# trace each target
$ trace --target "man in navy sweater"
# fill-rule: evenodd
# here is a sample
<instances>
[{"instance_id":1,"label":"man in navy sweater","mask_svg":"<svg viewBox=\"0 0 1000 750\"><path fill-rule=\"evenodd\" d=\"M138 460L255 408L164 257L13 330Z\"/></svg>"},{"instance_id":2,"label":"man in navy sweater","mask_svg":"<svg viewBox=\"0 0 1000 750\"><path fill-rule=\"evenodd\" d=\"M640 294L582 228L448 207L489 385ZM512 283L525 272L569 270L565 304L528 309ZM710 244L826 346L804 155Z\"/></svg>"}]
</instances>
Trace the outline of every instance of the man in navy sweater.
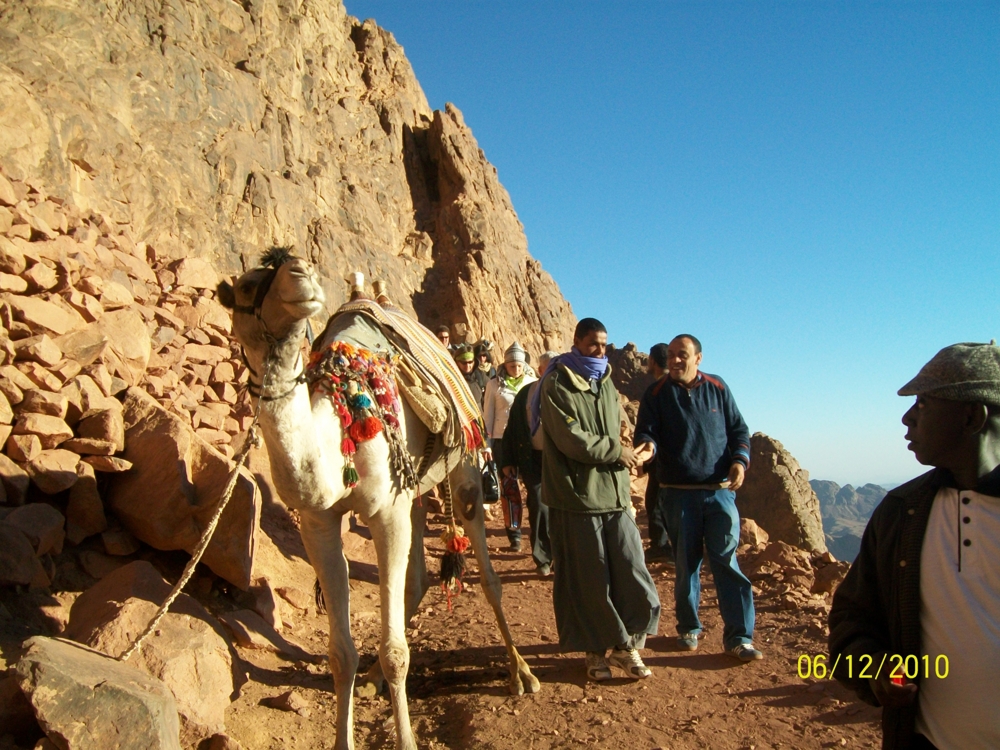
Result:
<instances>
[{"instance_id":1,"label":"man in navy sweater","mask_svg":"<svg viewBox=\"0 0 1000 750\"><path fill-rule=\"evenodd\" d=\"M668 347L668 377L650 386L642 398L634 440L636 453L656 452L656 480L660 483L659 503L675 551L676 571L675 601L679 647L695 651L702 628L698 613L703 548L707 548L724 626L723 639L725 651L743 662L763 658L752 642L755 617L751 583L739 569L735 552L738 543L740 522L734 492L742 485L749 462L749 431L726 384L717 376L699 372L702 355L701 343L694 336L683 334L673 338Z\"/></svg>"}]
</instances>

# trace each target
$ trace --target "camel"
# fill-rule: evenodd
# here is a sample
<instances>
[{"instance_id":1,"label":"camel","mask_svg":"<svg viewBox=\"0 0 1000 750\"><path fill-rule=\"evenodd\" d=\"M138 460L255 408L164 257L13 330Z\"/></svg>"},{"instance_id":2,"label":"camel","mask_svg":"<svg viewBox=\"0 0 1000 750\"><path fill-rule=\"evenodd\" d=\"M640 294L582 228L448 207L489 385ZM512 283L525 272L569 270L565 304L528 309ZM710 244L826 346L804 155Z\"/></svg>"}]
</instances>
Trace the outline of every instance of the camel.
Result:
<instances>
[{"instance_id":1,"label":"camel","mask_svg":"<svg viewBox=\"0 0 1000 750\"><path fill-rule=\"evenodd\" d=\"M409 717L405 686L410 656L404 628L429 586L423 548L425 510L415 503L414 489L401 489L390 469L390 444L384 432L358 445L353 461L359 479L353 488L345 484L341 439L345 435L331 399L319 393L309 394L301 351L308 318L323 310L324 294L313 266L300 257L272 261L241 276L231 285L224 281L218 288L218 300L233 311L233 334L242 346L250 372L250 390L255 403L262 398L259 424L268 450L275 492L284 503L301 514L301 537L325 599L330 628L329 659L337 700L336 749L354 748L352 695L359 658L350 630L348 566L341 539L342 517L354 511L370 529L380 573L381 635L378 666L389 686L398 749L417 748ZM481 478L474 460L466 457L449 465L446 458L436 458L417 488L422 491L448 478L477 561L482 587L494 613L510 659L510 693L537 692L539 683L515 647L501 605L501 583L487 556ZM427 444L428 430L404 402L398 422L414 467L419 465Z\"/></svg>"}]
</instances>

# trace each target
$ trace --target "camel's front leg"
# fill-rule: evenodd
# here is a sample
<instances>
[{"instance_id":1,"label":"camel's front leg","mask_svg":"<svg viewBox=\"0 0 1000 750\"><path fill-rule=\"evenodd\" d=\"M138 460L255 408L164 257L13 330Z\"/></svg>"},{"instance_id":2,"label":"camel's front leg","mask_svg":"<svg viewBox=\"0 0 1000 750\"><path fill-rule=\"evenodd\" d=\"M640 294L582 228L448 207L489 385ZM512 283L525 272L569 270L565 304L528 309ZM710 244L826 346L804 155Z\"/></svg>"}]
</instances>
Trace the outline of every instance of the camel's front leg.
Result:
<instances>
[{"instance_id":1,"label":"camel's front leg","mask_svg":"<svg viewBox=\"0 0 1000 750\"><path fill-rule=\"evenodd\" d=\"M383 675L388 682L397 736L396 746L398 750L416 750L416 744L410 722L405 685L409 664L409 649L405 637L405 597L411 536L411 513L412 497L406 494L397 497L368 520L376 550L380 575L380 592L382 632L379 658Z\"/></svg>"},{"instance_id":2,"label":"camel's front leg","mask_svg":"<svg viewBox=\"0 0 1000 750\"><path fill-rule=\"evenodd\" d=\"M540 687L539 682L515 647L510 630L503 611L501 601L502 595L501 582L490 561L487 548L483 506L481 492L477 487L466 484L459 489L460 508L473 507L472 519L467 518L463 519L466 532L470 540L479 568L482 588L493 610L508 652L510 673L509 690L514 695L537 692Z\"/></svg>"},{"instance_id":3,"label":"camel's front leg","mask_svg":"<svg viewBox=\"0 0 1000 750\"><path fill-rule=\"evenodd\" d=\"M301 510L301 534L307 553L321 585L329 619L330 634L329 647L330 666L333 677L337 704L336 750L354 750L352 690L358 663L358 654L351 635L349 614L350 600L348 564L343 552L341 534L342 514L329 510L319 511Z\"/></svg>"},{"instance_id":4,"label":"camel's front leg","mask_svg":"<svg viewBox=\"0 0 1000 750\"><path fill-rule=\"evenodd\" d=\"M405 618L407 622L416 614L418 607L430 585L426 567L423 538L426 525L426 505L414 502L411 514L411 525L412 529L409 561L407 569L405 596ZM364 676L356 680L355 689L358 697L371 697L381 692L384 680L380 662L375 661Z\"/></svg>"}]
</instances>

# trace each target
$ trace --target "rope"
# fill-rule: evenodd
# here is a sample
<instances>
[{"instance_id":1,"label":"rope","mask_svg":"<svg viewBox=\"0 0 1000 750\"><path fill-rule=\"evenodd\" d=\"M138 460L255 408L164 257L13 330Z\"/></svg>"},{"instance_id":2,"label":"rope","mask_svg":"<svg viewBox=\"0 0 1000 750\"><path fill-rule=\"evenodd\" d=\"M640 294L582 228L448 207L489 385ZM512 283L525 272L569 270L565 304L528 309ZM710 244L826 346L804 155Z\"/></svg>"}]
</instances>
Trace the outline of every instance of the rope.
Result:
<instances>
[{"instance_id":1,"label":"rope","mask_svg":"<svg viewBox=\"0 0 1000 750\"><path fill-rule=\"evenodd\" d=\"M260 443L256 431L263 399L259 397L252 422L247 432L247 437L242 448L234 459L235 466L230 475L218 507L203 534L180 578L143 632L135 638L126 650L117 657L118 661L125 662L137 651L141 648L143 642L157 627L171 605L191 578L207 547L224 510L228 503L234 490L239 470L244 464L251 448ZM271 357L269 352L262 381L261 393L266 385L271 365Z\"/></svg>"}]
</instances>

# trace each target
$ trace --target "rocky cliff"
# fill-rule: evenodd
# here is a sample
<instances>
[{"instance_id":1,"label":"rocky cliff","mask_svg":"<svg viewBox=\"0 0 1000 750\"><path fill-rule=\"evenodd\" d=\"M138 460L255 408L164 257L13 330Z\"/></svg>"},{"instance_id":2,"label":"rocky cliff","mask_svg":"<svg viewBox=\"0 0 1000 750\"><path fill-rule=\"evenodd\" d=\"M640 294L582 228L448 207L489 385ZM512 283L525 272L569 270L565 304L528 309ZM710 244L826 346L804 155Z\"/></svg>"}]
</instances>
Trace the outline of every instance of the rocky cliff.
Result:
<instances>
[{"instance_id":1,"label":"rocky cliff","mask_svg":"<svg viewBox=\"0 0 1000 750\"><path fill-rule=\"evenodd\" d=\"M358 22L337 2L130 0L32 0L0 6L0 166L3 172L85 212L97 213L154 257L166 261L192 256L208 259L221 273L235 273L253 265L267 245L290 244L320 267L331 309L344 301L344 276L353 269L387 281L398 304L416 313L426 325L453 324L458 339L468 332L505 344L516 336L533 351L566 347L576 319L553 280L527 252L527 241L508 194L455 106L432 112L400 45L372 21Z\"/></svg>"},{"instance_id":2,"label":"rocky cliff","mask_svg":"<svg viewBox=\"0 0 1000 750\"><path fill-rule=\"evenodd\" d=\"M861 537L869 519L877 506L887 494L887 490L877 485L869 484L856 488L849 484L842 487L835 482L824 480L810 480L810 484L819 499L823 521L824 530L829 548L840 559L853 561L860 549Z\"/></svg>"}]
</instances>

